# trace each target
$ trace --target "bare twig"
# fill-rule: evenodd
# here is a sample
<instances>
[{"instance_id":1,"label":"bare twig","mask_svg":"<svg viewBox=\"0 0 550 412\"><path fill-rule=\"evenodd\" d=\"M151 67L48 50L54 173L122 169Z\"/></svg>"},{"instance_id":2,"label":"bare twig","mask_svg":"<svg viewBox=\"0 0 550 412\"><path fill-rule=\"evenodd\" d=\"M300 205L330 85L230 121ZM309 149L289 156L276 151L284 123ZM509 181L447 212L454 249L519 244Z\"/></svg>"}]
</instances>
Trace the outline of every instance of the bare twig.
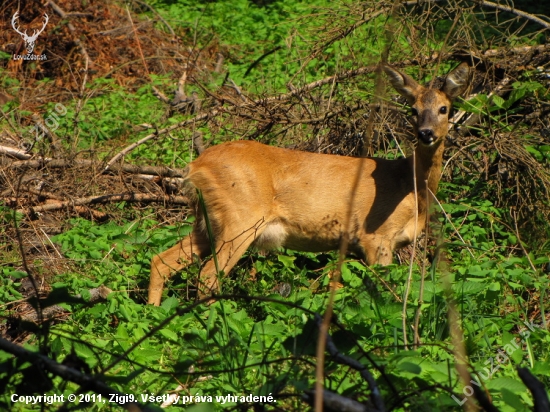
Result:
<instances>
[{"instance_id":1,"label":"bare twig","mask_svg":"<svg viewBox=\"0 0 550 412\"><path fill-rule=\"evenodd\" d=\"M39 296L39 289L38 284L32 272L28 263L27 256L24 251L23 246L23 238L21 232L21 226L15 217L15 212L13 212L14 227L16 232L17 244L23 267L27 275L27 278L32 286L35 296ZM43 352L48 346L49 335L40 330L37 336L39 342L40 348ZM43 309L44 309L40 300L36 300L35 305L35 310L40 323L43 321ZM20 175L17 180L16 193L19 193L23 180L24 175Z\"/></svg>"},{"instance_id":2,"label":"bare twig","mask_svg":"<svg viewBox=\"0 0 550 412\"><path fill-rule=\"evenodd\" d=\"M512 216L514 221L515 231L518 243L530 265L535 275L537 271L531 259L529 254L525 248L520 236L520 234L517 223L517 214L515 211L511 211Z\"/></svg>"},{"instance_id":3,"label":"bare twig","mask_svg":"<svg viewBox=\"0 0 550 412\"><path fill-rule=\"evenodd\" d=\"M470 248L471 245L468 244L460 234L458 230L454 224L453 223L450 217L445 211L442 205L437 198L434 193L430 191L430 193L432 197L439 207L445 218L449 224L450 224L457 236L461 241L466 248L472 258L475 258L473 253L471 249Z\"/></svg>"},{"instance_id":4,"label":"bare twig","mask_svg":"<svg viewBox=\"0 0 550 412\"><path fill-rule=\"evenodd\" d=\"M58 138L52 130L45 126L42 120L38 114L34 113L31 117L35 124L35 127L40 130L43 135L47 137L50 141L53 149L57 152L62 149Z\"/></svg>"},{"instance_id":5,"label":"bare twig","mask_svg":"<svg viewBox=\"0 0 550 412\"><path fill-rule=\"evenodd\" d=\"M134 24L128 7L126 7L127 15L128 15L128 19L132 27L132 28L136 42L145 71L148 77L150 75L145 59L137 31L137 30Z\"/></svg>"},{"instance_id":6,"label":"bare twig","mask_svg":"<svg viewBox=\"0 0 550 412\"><path fill-rule=\"evenodd\" d=\"M460 318L452 292L450 280L450 275L444 268L443 273L441 278L446 296L448 307L448 311L449 329L453 346L453 353L455 360L455 367L458 373L459 379L462 384L466 387L470 382L471 376L467 368L468 360L464 342L465 342L463 333L460 324ZM475 409L475 405L470 397L466 397L466 401L463 406L463 409L467 412L473 412Z\"/></svg>"},{"instance_id":7,"label":"bare twig","mask_svg":"<svg viewBox=\"0 0 550 412\"><path fill-rule=\"evenodd\" d=\"M223 53L219 52L218 51L217 56L216 63L214 71L216 73L220 73L222 70L223 65L224 61L224 57Z\"/></svg>"},{"instance_id":8,"label":"bare twig","mask_svg":"<svg viewBox=\"0 0 550 412\"><path fill-rule=\"evenodd\" d=\"M229 78L228 80L230 83L232 88L234 89L244 102L247 102L247 100L250 100L243 94L241 90L236 84L233 80L234 79Z\"/></svg>"},{"instance_id":9,"label":"bare twig","mask_svg":"<svg viewBox=\"0 0 550 412\"><path fill-rule=\"evenodd\" d=\"M161 91L156 87L155 86L151 86L153 93L154 96L156 97L161 101L166 104L170 104L170 99Z\"/></svg>"},{"instance_id":10,"label":"bare twig","mask_svg":"<svg viewBox=\"0 0 550 412\"><path fill-rule=\"evenodd\" d=\"M175 93L174 97L171 103L172 105L176 105L182 102L187 99L187 97L185 91L185 83L186 85L188 70L187 72L187 67L186 65L183 69L182 74L179 79L178 82L178 86Z\"/></svg>"}]
</instances>

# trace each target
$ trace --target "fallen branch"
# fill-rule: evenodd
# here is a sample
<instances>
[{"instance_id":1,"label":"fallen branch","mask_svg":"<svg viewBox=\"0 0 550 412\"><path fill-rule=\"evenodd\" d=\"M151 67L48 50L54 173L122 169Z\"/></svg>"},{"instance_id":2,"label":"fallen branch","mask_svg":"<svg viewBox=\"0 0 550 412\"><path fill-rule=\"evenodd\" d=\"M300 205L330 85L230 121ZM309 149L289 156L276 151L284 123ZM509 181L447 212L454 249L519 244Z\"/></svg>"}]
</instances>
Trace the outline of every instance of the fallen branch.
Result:
<instances>
[{"instance_id":1,"label":"fallen branch","mask_svg":"<svg viewBox=\"0 0 550 412\"><path fill-rule=\"evenodd\" d=\"M5 339L0 338L0 350L12 354L20 361L27 361L63 379L75 383L80 386L82 392L86 392L91 391L104 396L109 400L112 394L120 395L113 397L113 401L121 406L129 412L148 411L152 411L152 409L142 405L137 402L129 402L127 396L98 380L94 377L83 373L73 368L63 365L40 353L28 350Z\"/></svg>"},{"instance_id":2,"label":"fallen branch","mask_svg":"<svg viewBox=\"0 0 550 412\"><path fill-rule=\"evenodd\" d=\"M7 146L0 146L0 154L2 154L21 160L26 160L31 158L32 156L33 155L29 154L24 150Z\"/></svg>"},{"instance_id":3,"label":"fallen branch","mask_svg":"<svg viewBox=\"0 0 550 412\"><path fill-rule=\"evenodd\" d=\"M550 48L550 44L541 44L543 45L529 46L521 46L508 49L490 49L483 52L482 55L484 57L493 57L501 55L512 54L524 54L532 52L543 52ZM469 53L475 57L479 57L472 52Z\"/></svg>"},{"instance_id":4,"label":"fallen branch","mask_svg":"<svg viewBox=\"0 0 550 412\"><path fill-rule=\"evenodd\" d=\"M340 364L348 366L357 371L368 384L371 391L371 400L374 406L374 407L369 410L376 411L385 411L384 400L374 377L366 367L356 360L348 356L341 354L332 340L332 337L327 332L326 337L326 349L331 356L333 361ZM316 313L315 318L319 328L323 322L323 318Z\"/></svg>"},{"instance_id":5,"label":"fallen branch","mask_svg":"<svg viewBox=\"0 0 550 412\"><path fill-rule=\"evenodd\" d=\"M49 211L58 210L65 208L90 204L98 204L124 201L133 202L150 202L169 203L183 205L187 205L189 202L188 198L184 196L152 195L146 194L124 193L122 194L115 194L95 196L59 202L54 202L44 205L36 206L17 210L17 212L25 214L30 214Z\"/></svg>"},{"instance_id":6,"label":"fallen branch","mask_svg":"<svg viewBox=\"0 0 550 412\"><path fill-rule=\"evenodd\" d=\"M377 409L368 407L365 405L357 401L329 391L325 389L323 392L323 404L328 410L333 411L360 412L381 412ZM306 390L303 396L304 401L313 406L314 406L315 390Z\"/></svg>"},{"instance_id":7,"label":"fallen branch","mask_svg":"<svg viewBox=\"0 0 550 412\"><path fill-rule=\"evenodd\" d=\"M159 136L194 123L208 119L224 112L227 110L222 110L218 108L206 113L197 116L191 119L186 120L177 124L159 130L143 138L136 142L129 145L108 161L104 169L104 172L108 170L120 159L125 156L133 150L148 141L154 139L158 138Z\"/></svg>"},{"instance_id":8,"label":"fallen branch","mask_svg":"<svg viewBox=\"0 0 550 412\"><path fill-rule=\"evenodd\" d=\"M99 222L107 220L110 217L107 213L92 209L84 207L85 206L74 206L74 209L77 214L85 218L87 218L91 217L95 220Z\"/></svg>"},{"instance_id":9,"label":"fallen branch","mask_svg":"<svg viewBox=\"0 0 550 412\"><path fill-rule=\"evenodd\" d=\"M112 290L102 285L100 287L91 289L88 291L90 294L90 299L86 301L82 302L88 304L93 304L105 301L107 297L112 291ZM42 321L50 320L61 314L68 313L66 309L58 305L55 305L44 308L42 312ZM21 320L30 322L39 323L39 318L37 312L33 311L31 313L21 316ZM79 299L83 297L79 294L74 297Z\"/></svg>"},{"instance_id":10,"label":"fallen branch","mask_svg":"<svg viewBox=\"0 0 550 412\"><path fill-rule=\"evenodd\" d=\"M550 411L550 401L547 394L544 385L526 368L518 368L518 374L523 382L531 392L533 396L534 402L534 412L546 412Z\"/></svg>"},{"instance_id":11,"label":"fallen branch","mask_svg":"<svg viewBox=\"0 0 550 412\"><path fill-rule=\"evenodd\" d=\"M166 104L170 104L170 100L164 93L154 86L151 86L153 94L156 97L161 101Z\"/></svg>"},{"instance_id":12,"label":"fallen branch","mask_svg":"<svg viewBox=\"0 0 550 412\"><path fill-rule=\"evenodd\" d=\"M38 169L47 166L51 168L60 168L69 167L75 165L85 167L93 167L104 168L101 162L89 160L71 160L47 158L40 158L35 160L31 160L31 155L26 154L21 150L5 146L0 146L0 154L6 154L12 157L20 158L20 162L10 162L7 166L17 169L23 168ZM109 168L111 172L124 172L132 174L140 174L157 176L162 177L181 178L185 176L184 170L177 168L171 168L164 166L140 166L127 163L122 163Z\"/></svg>"},{"instance_id":13,"label":"fallen branch","mask_svg":"<svg viewBox=\"0 0 550 412\"><path fill-rule=\"evenodd\" d=\"M57 305L53 305L43 309L41 318L39 317L37 312L33 311L27 314L22 315L20 318L23 321L36 323L45 322L53 319L60 315L68 313L66 309L62 307Z\"/></svg>"},{"instance_id":14,"label":"fallen branch","mask_svg":"<svg viewBox=\"0 0 550 412\"><path fill-rule=\"evenodd\" d=\"M484 0L474 0L475 3L482 7L494 8L495 9L505 11L522 17L537 23L550 30L550 23L536 16L510 6L499 4ZM436 3L442 0L411 0L403 3L403 4L408 6L418 4L422 2L426 2L427 3L432 2Z\"/></svg>"},{"instance_id":15,"label":"fallen branch","mask_svg":"<svg viewBox=\"0 0 550 412\"><path fill-rule=\"evenodd\" d=\"M478 4L483 7L487 7L512 13L537 23L541 25L547 29L550 29L550 23L536 16L509 6L495 3L488 1L482 0L478 0Z\"/></svg>"}]
</instances>

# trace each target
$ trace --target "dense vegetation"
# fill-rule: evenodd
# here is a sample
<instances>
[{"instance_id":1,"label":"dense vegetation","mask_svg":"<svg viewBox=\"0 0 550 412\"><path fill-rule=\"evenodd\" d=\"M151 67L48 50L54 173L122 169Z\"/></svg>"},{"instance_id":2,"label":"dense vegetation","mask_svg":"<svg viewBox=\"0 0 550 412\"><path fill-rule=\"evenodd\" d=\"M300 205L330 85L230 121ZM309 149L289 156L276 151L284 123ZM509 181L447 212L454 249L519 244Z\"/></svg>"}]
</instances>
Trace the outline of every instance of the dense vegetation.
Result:
<instances>
[{"instance_id":1,"label":"dense vegetation","mask_svg":"<svg viewBox=\"0 0 550 412\"><path fill-rule=\"evenodd\" d=\"M340 274L343 287L336 290L323 382L325 389L373 408L381 398L387 411L460 410L481 404L484 410L533 411L534 400L516 370L524 366L548 389L550 385L550 337L547 311L550 262L550 202L550 135L548 131L550 57L540 22L472 1L426 2L397 6L395 2L263 1L150 0L129 5L134 25L154 21L154 26L142 26L166 38L165 50L150 49L142 31L139 44L132 41L136 29L112 37L140 56L130 65L119 65L70 85L32 108L21 106L25 88L52 90L68 70L37 77L37 62L16 73L8 62L0 68L2 89L16 98L3 105L0 132L25 138L22 146L36 157L91 161L94 167L32 170L14 166L17 161L3 157L3 203L0 207L0 305L3 316L2 337L87 375L155 410L171 392L179 396L167 410L306 410L315 381L320 318L327 309L332 275ZM31 208L55 191L52 201L123 192L180 194L175 187L126 178L123 173L103 176L104 164L125 146L152 133L156 136L127 153L124 162L181 169L196 156L193 138L199 133L206 146L241 138L302 149L350 155L369 154L393 159L411 151L407 113L392 108L393 91L385 92L384 79L374 68L384 59L424 82L443 75L461 59L477 67L467 98L457 104L457 126L450 133L444 171L428 231L415 245L400 252L393 265L368 267L349 256L340 267L338 253L314 254L289 251L249 252L223 283L222 294L214 304L194 304L199 264L190 267L168 284L161 307L145 305L151 258L189 233L193 220L186 208L176 203L153 204L129 199L111 204L89 205L83 214L72 204L62 212L30 213ZM79 382L1 346L0 355L1 407L11 410L58 410L63 403L27 405L13 400L12 395L76 394L80 402L67 402L66 407L108 411L119 407L90 382ZM35 111L44 119L57 112L56 138L32 140L25 133ZM44 215L51 215L59 230L39 247L28 244L27 232L39 233ZM57 316L31 321L23 311L42 312L57 304ZM174 46L178 66L154 59ZM26 187L37 180L57 183L37 194ZM90 291L104 286L111 291L105 299L95 300ZM180 100L169 102L180 81ZM60 20L55 26L61 34L67 24ZM317 86L305 86L338 75ZM358 74L353 69L373 67ZM270 96L288 96L275 102Z\"/></svg>"}]
</instances>

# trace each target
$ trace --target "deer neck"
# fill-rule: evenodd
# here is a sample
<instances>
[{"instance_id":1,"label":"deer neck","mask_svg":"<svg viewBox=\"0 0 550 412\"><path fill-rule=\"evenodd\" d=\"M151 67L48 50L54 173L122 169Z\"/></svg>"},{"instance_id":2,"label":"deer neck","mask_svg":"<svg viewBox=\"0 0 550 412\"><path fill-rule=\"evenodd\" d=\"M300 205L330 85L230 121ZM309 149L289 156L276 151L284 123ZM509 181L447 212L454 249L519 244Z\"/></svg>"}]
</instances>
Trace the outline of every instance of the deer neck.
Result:
<instances>
[{"instance_id":1,"label":"deer neck","mask_svg":"<svg viewBox=\"0 0 550 412\"><path fill-rule=\"evenodd\" d=\"M415 169L417 188L418 192L423 194L424 200L426 197L426 189L429 189L434 195L436 194L442 171L444 144L443 142L439 142L436 146L432 147L423 146L419 143L415 150Z\"/></svg>"}]
</instances>

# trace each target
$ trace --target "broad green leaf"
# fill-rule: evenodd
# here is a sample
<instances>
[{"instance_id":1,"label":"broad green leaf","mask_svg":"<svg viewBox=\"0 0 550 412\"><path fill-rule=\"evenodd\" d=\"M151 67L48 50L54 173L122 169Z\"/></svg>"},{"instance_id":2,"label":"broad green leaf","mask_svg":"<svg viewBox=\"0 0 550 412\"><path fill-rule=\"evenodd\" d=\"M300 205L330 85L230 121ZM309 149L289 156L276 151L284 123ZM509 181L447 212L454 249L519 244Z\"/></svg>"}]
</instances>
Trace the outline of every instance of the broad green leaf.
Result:
<instances>
[{"instance_id":1,"label":"broad green leaf","mask_svg":"<svg viewBox=\"0 0 550 412\"><path fill-rule=\"evenodd\" d=\"M178 337L176 333L168 329L162 329L159 331L161 335L176 342L178 341Z\"/></svg>"}]
</instances>

